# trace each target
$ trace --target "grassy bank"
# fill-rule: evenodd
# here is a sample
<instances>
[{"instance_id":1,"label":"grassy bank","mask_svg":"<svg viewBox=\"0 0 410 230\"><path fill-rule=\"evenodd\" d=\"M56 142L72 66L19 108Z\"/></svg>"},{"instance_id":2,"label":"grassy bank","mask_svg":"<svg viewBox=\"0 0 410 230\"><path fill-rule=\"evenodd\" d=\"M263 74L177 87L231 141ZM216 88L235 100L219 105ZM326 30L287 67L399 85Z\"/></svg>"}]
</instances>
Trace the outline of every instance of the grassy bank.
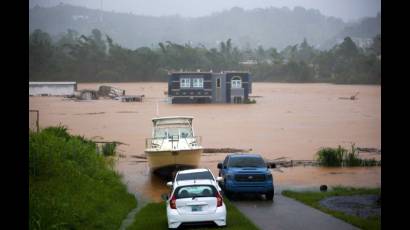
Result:
<instances>
[{"instance_id":1,"label":"grassy bank","mask_svg":"<svg viewBox=\"0 0 410 230\"><path fill-rule=\"evenodd\" d=\"M320 206L319 201L325 198L332 196L338 196L361 195L376 194L380 194L380 188L361 188L339 187L334 187L333 189L327 192L298 192L286 190L281 193L286 196L297 200L303 203L313 207L331 215L337 218L341 219L358 227L365 230L369 230L380 229L381 227L380 217L376 217L362 218L355 216L348 215L341 212L331 210L324 207Z\"/></svg>"},{"instance_id":2,"label":"grassy bank","mask_svg":"<svg viewBox=\"0 0 410 230\"><path fill-rule=\"evenodd\" d=\"M338 167L343 166L353 167L358 166L380 166L381 162L374 159L363 159L359 158L358 152L356 147L353 144L350 151L339 146L336 148L332 148L328 147L320 149L316 154L317 162L318 160L319 165L324 166Z\"/></svg>"},{"instance_id":3,"label":"grassy bank","mask_svg":"<svg viewBox=\"0 0 410 230\"><path fill-rule=\"evenodd\" d=\"M125 185L121 183L120 176L111 169L113 159L97 153L96 144L81 137L70 135L64 127L52 127L43 130L39 133L29 133L29 229L118 229L130 210L136 207L136 201L133 195L127 193Z\"/></svg>"},{"instance_id":4,"label":"grassy bank","mask_svg":"<svg viewBox=\"0 0 410 230\"><path fill-rule=\"evenodd\" d=\"M164 229L167 229L167 222L165 202L159 203L151 203L146 206L136 215L134 223L130 226L127 230ZM224 199L224 203L226 204L227 208L227 227L223 229L232 230L246 230L259 229L246 217L234 206L226 199ZM210 227L208 228L194 228L197 229L218 229L215 227Z\"/></svg>"}]
</instances>

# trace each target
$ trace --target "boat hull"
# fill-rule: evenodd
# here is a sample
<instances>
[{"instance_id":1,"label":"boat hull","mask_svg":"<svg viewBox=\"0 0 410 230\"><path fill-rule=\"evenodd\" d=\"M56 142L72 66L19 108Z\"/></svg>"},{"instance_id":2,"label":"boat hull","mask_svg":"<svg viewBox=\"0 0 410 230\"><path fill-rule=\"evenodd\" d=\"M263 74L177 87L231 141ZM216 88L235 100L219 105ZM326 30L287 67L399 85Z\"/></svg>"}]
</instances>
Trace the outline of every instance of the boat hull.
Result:
<instances>
[{"instance_id":1,"label":"boat hull","mask_svg":"<svg viewBox=\"0 0 410 230\"><path fill-rule=\"evenodd\" d=\"M145 152L151 172L152 172L162 177L172 177L174 173L178 170L193 168L197 168L200 162L200 158L203 151L203 148L194 148L196 149L178 150L173 151L169 150L145 150Z\"/></svg>"}]
</instances>

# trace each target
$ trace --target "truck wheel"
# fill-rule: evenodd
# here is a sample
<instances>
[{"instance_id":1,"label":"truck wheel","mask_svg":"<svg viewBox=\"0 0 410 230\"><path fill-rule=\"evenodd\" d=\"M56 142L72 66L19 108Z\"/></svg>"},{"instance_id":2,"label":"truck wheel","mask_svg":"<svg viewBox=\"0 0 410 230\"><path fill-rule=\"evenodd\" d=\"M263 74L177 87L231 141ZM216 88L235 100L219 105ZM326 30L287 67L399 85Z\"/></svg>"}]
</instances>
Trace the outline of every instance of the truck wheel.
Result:
<instances>
[{"instance_id":1,"label":"truck wheel","mask_svg":"<svg viewBox=\"0 0 410 230\"><path fill-rule=\"evenodd\" d=\"M230 200L232 199L232 192L225 190L224 193L226 197Z\"/></svg>"},{"instance_id":2,"label":"truck wheel","mask_svg":"<svg viewBox=\"0 0 410 230\"><path fill-rule=\"evenodd\" d=\"M273 192L269 192L265 194L267 200L268 200L272 201L274 196L274 192L272 191Z\"/></svg>"}]
</instances>

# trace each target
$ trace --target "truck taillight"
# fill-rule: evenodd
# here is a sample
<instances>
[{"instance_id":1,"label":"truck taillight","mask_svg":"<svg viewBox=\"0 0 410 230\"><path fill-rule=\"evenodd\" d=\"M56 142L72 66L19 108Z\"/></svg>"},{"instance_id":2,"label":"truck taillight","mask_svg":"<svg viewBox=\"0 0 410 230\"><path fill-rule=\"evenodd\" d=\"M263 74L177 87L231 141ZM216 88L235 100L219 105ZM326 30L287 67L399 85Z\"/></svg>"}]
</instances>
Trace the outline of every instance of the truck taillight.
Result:
<instances>
[{"instance_id":1,"label":"truck taillight","mask_svg":"<svg viewBox=\"0 0 410 230\"><path fill-rule=\"evenodd\" d=\"M170 208L172 209L176 209L176 198L175 194L174 194L171 199L170 202Z\"/></svg>"},{"instance_id":2,"label":"truck taillight","mask_svg":"<svg viewBox=\"0 0 410 230\"><path fill-rule=\"evenodd\" d=\"M217 207L221 207L223 202L223 199L219 192L218 191L216 196L217 200Z\"/></svg>"}]
</instances>

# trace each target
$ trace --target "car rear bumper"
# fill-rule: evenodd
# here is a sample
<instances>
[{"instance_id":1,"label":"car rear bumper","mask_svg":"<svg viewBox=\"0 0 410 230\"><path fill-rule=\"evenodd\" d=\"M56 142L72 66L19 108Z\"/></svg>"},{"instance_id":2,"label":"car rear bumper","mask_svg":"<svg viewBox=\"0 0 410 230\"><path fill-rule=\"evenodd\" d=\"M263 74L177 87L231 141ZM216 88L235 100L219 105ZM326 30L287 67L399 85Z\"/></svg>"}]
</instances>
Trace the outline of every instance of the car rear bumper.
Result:
<instances>
[{"instance_id":1,"label":"car rear bumper","mask_svg":"<svg viewBox=\"0 0 410 230\"><path fill-rule=\"evenodd\" d=\"M214 222L216 225L221 226L225 226L226 224L226 208L225 204L222 206L217 208L215 212L210 214L195 214L183 215L179 214L177 210L175 209L171 209L167 206L167 212L168 228L177 228L183 223L204 222Z\"/></svg>"}]
</instances>

